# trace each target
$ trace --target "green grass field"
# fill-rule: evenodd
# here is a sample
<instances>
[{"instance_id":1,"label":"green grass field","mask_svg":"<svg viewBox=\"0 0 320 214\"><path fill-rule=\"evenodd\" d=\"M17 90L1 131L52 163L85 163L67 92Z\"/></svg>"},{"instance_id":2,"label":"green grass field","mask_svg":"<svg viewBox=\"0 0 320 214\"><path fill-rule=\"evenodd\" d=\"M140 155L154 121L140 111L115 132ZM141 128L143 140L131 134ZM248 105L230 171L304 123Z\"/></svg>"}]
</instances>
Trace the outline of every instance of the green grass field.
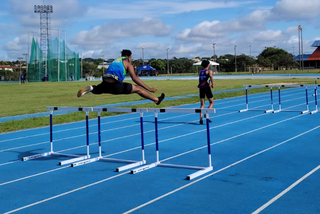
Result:
<instances>
[{"instance_id":1,"label":"green grass field","mask_svg":"<svg viewBox=\"0 0 320 214\"><path fill-rule=\"evenodd\" d=\"M46 106L74 106L81 107L102 105L142 100L142 98L136 94L126 95L112 95L108 94L98 95L89 94L80 98L76 96L78 90L90 84L99 84L99 81L95 82L46 82L21 84L15 83L8 83L0 84L1 96L0 117L4 117L42 112L46 112ZM166 93L166 97L173 97L183 95L198 94L197 80L148 80L144 82L149 86L158 88L158 91L153 95L158 96L162 93ZM300 84L314 84L314 79L295 79L269 80L265 79L259 80L254 80L249 79L245 80L214 80L215 87L213 91L222 91L232 89L243 88L243 85L249 84L253 85L264 84L292 82ZM0 123L0 133L30 128L45 126L49 125L49 121L47 117L39 117L20 120L11 121ZM56 124L82 120L84 119L83 115L80 111L76 113L71 113L66 115L54 116L54 123ZM199 102L198 95L194 97L168 101L164 100L159 107L175 106L190 103L195 103ZM245 95L242 90L237 92L221 93L214 96L215 99L225 99L223 98ZM127 107L157 107L152 103ZM256 93L267 90L267 89L258 89L250 90L250 93ZM95 113L90 113L90 118L96 117ZM110 115L113 113L106 113L102 116Z\"/></svg>"}]
</instances>

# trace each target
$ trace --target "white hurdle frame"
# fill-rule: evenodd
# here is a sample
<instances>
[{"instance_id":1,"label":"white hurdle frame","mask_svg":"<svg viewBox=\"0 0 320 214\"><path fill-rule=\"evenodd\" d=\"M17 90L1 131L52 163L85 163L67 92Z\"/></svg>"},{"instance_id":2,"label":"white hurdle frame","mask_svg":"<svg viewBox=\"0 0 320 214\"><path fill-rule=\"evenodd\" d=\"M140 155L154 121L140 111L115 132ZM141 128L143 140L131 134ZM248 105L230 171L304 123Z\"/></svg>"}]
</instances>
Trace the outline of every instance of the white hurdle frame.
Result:
<instances>
[{"instance_id":1,"label":"white hurdle frame","mask_svg":"<svg viewBox=\"0 0 320 214\"><path fill-rule=\"evenodd\" d=\"M208 172L213 170L211 158L211 149L210 138L209 117L209 113L216 113L215 109L199 109L183 108L185 109L179 108L151 108L150 107L149 112L153 112L155 115L155 128L156 150L156 162L131 170L131 174L135 174L157 166L188 169L193 169L198 170L198 171L187 176L186 180L190 180L200 176ZM202 113L206 114L207 139L208 155L209 167L192 166L184 165L168 164L162 163L159 157L159 151L158 130L158 113Z\"/></svg>"},{"instance_id":2,"label":"white hurdle frame","mask_svg":"<svg viewBox=\"0 0 320 214\"><path fill-rule=\"evenodd\" d=\"M274 111L273 104L273 94L272 87L273 89L274 85L245 85L242 87L245 87L246 93L246 108L241 110L239 110L239 112L252 111L264 111L265 113L269 113ZM248 92L248 88L267 88L265 87L270 88L271 107L272 108L267 110L259 109L249 109L249 103Z\"/></svg>"},{"instance_id":3,"label":"white hurdle frame","mask_svg":"<svg viewBox=\"0 0 320 214\"><path fill-rule=\"evenodd\" d=\"M121 167L119 167L115 171L119 172L135 167L140 166L146 164L145 156L144 151L144 141L143 120L143 113L148 112L148 108L105 108L93 107L91 111L99 113L98 114L98 136L99 156L97 157L88 159L77 162L71 164L71 167L74 167L94 162L99 161L113 162L126 163L132 163ZM141 141L142 159L141 161L133 160L122 159L110 158L104 158L101 153L101 133L100 118L101 112L131 112L131 113L135 112L139 112L140 114L140 119Z\"/></svg>"},{"instance_id":4,"label":"white hurdle frame","mask_svg":"<svg viewBox=\"0 0 320 214\"><path fill-rule=\"evenodd\" d=\"M47 107L46 109L50 111L50 146L51 148L49 152L47 152L30 156L24 157L23 156L22 161L25 161L35 159L52 155L63 156L69 157L73 157L74 158L68 160L62 161L58 165L63 165L82 160L90 158L89 151L89 131L88 116L88 112L92 111L92 108L88 107ZM86 112L86 134L87 148L86 155L81 155L67 154L54 152L53 145L53 122L52 124L53 118L53 111L58 111L56 110L75 112L82 111Z\"/></svg>"}]
</instances>

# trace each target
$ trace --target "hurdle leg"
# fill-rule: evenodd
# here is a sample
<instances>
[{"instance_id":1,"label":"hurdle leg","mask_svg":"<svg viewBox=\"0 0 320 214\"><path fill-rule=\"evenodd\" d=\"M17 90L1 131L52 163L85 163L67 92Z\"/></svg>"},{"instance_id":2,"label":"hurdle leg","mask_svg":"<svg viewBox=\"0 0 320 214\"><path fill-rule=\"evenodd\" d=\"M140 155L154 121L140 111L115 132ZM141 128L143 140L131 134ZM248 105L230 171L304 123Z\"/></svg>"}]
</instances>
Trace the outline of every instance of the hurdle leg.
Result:
<instances>
[{"instance_id":1,"label":"hurdle leg","mask_svg":"<svg viewBox=\"0 0 320 214\"><path fill-rule=\"evenodd\" d=\"M309 112L309 108L308 97L308 90L306 85L305 89L306 93L306 105L307 109L303 111L301 111L301 114L304 114Z\"/></svg>"},{"instance_id":2,"label":"hurdle leg","mask_svg":"<svg viewBox=\"0 0 320 214\"><path fill-rule=\"evenodd\" d=\"M240 110L238 111L240 112L244 112L249 110L248 105L248 87L246 87L246 109Z\"/></svg>"},{"instance_id":3,"label":"hurdle leg","mask_svg":"<svg viewBox=\"0 0 320 214\"><path fill-rule=\"evenodd\" d=\"M273 106L273 91L271 86L270 85L270 90L271 104L271 109L270 110L266 110L265 113L269 113L274 111Z\"/></svg>"},{"instance_id":4,"label":"hurdle leg","mask_svg":"<svg viewBox=\"0 0 320 214\"><path fill-rule=\"evenodd\" d=\"M158 138L158 112L155 112L155 135L156 143L155 141L156 147L156 162L151 164L146 165L135 169L131 170L131 174L135 174L146 170L157 166L160 164L159 157L159 147L158 143L159 145Z\"/></svg>"},{"instance_id":5,"label":"hurdle leg","mask_svg":"<svg viewBox=\"0 0 320 214\"><path fill-rule=\"evenodd\" d=\"M314 91L315 95L314 93L315 99L315 110L310 112L310 114L313 114L318 112L317 99L317 86L316 84Z\"/></svg>"},{"instance_id":6,"label":"hurdle leg","mask_svg":"<svg viewBox=\"0 0 320 214\"><path fill-rule=\"evenodd\" d=\"M83 160L88 159L90 158L89 149L89 115L88 117L89 113L90 112L86 111L86 140L87 154L83 156L81 156L67 160L59 162L59 165L62 165L71 164L75 162Z\"/></svg>"},{"instance_id":7,"label":"hurdle leg","mask_svg":"<svg viewBox=\"0 0 320 214\"><path fill-rule=\"evenodd\" d=\"M204 174L208 172L213 170L211 156L211 150L210 135L209 118L209 114L206 114L206 118L207 134L207 140L208 154L209 166L198 171L187 176L187 180L191 180Z\"/></svg>"},{"instance_id":8,"label":"hurdle leg","mask_svg":"<svg viewBox=\"0 0 320 214\"><path fill-rule=\"evenodd\" d=\"M278 86L278 95L279 109L278 110L274 110L273 113L277 113L281 111L281 92L280 88L282 87Z\"/></svg>"},{"instance_id":9,"label":"hurdle leg","mask_svg":"<svg viewBox=\"0 0 320 214\"><path fill-rule=\"evenodd\" d=\"M140 166L146 163L144 149L144 137L143 120L143 112L140 112L140 124L141 140L141 144L142 156L142 160L140 161L135 161L135 163L130 164L120 167L117 168L116 171L119 172L135 167Z\"/></svg>"}]
</instances>

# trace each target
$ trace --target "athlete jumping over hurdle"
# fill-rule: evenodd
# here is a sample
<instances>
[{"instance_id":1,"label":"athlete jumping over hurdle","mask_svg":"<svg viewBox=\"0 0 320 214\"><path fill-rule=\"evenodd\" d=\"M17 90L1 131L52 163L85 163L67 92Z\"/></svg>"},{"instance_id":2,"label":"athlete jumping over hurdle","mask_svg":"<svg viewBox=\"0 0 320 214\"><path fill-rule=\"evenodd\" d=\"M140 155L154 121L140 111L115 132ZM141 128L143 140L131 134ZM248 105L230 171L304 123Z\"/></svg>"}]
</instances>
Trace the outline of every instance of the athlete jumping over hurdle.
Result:
<instances>
[{"instance_id":1,"label":"athlete jumping over hurdle","mask_svg":"<svg viewBox=\"0 0 320 214\"><path fill-rule=\"evenodd\" d=\"M88 93L99 94L108 93L117 95L120 94L127 94L136 93L142 97L146 99L152 100L155 104L159 105L166 95L163 92L160 97L156 97L150 94L149 92L155 93L157 90L157 88L150 88L135 74L133 66L131 64L132 59L131 54L132 54L130 50L122 50L120 58L116 59L111 63L106 71L102 81L98 86L94 85L85 87L78 91L77 96L80 97ZM127 72L128 71L132 79L137 85L132 84L123 82L123 81Z\"/></svg>"},{"instance_id":2,"label":"athlete jumping over hurdle","mask_svg":"<svg viewBox=\"0 0 320 214\"><path fill-rule=\"evenodd\" d=\"M201 65L203 68L199 73L199 85L198 85L200 97L200 101L201 105L200 108L204 108L205 104L205 95L209 101L210 104L209 104L208 108L212 108L214 103L213 96L211 90L214 86L213 85L213 81L212 70L209 69L210 65L210 62L207 60L203 60L201 64ZM203 118L202 120L203 115L204 114L200 113L200 124L203 124ZM208 80L210 77L210 81L208 84ZM208 121L211 122L211 120Z\"/></svg>"}]
</instances>

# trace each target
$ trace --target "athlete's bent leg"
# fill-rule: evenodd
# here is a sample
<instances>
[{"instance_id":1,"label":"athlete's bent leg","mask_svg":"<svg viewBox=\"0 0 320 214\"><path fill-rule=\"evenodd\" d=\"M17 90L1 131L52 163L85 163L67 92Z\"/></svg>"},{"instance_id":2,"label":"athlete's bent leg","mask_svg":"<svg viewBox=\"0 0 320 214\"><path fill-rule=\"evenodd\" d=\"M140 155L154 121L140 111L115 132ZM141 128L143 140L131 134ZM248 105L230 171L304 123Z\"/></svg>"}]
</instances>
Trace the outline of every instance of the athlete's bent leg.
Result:
<instances>
[{"instance_id":1,"label":"athlete's bent leg","mask_svg":"<svg viewBox=\"0 0 320 214\"><path fill-rule=\"evenodd\" d=\"M130 93L136 93L142 97L146 99L148 99L154 102L158 105L159 105L164 98L164 94L160 94L162 95L160 97L156 97L152 95L148 92L143 89L139 86L135 85L132 85L132 92Z\"/></svg>"}]
</instances>

